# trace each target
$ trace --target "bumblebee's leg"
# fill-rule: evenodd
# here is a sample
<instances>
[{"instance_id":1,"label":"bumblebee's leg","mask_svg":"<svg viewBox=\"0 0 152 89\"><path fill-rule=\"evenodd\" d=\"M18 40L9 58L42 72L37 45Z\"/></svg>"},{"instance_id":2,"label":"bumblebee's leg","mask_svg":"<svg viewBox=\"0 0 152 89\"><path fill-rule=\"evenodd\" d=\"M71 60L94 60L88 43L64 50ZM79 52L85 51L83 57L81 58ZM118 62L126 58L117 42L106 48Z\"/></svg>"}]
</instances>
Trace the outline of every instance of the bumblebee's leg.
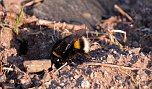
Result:
<instances>
[{"instance_id":1,"label":"bumblebee's leg","mask_svg":"<svg viewBox=\"0 0 152 89\"><path fill-rule=\"evenodd\" d=\"M61 62L57 62L56 61L55 66L57 69L61 67L63 64Z\"/></svg>"},{"instance_id":2,"label":"bumblebee's leg","mask_svg":"<svg viewBox=\"0 0 152 89\"><path fill-rule=\"evenodd\" d=\"M89 53L77 53L83 57L90 59L91 57Z\"/></svg>"},{"instance_id":3,"label":"bumblebee's leg","mask_svg":"<svg viewBox=\"0 0 152 89\"><path fill-rule=\"evenodd\" d=\"M56 68L60 68L58 67L62 66L62 64L60 60L60 59L52 57L51 59L52 65L54 64Z\"/></svg>"}]
</instances>

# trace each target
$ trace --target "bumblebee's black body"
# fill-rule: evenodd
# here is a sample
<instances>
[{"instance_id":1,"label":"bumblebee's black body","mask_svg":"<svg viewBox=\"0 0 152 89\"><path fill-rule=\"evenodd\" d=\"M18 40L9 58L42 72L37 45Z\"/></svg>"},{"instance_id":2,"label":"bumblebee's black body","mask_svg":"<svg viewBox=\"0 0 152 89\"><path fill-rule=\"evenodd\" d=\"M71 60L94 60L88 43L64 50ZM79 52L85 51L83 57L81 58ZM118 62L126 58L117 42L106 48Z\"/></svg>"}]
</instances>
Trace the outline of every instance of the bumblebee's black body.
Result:
<instances>
[{"instance_id":1,"label":"bumblebee's black body","mask_svg":"<svg viewBox=\"0 0 152 89\"><path fill-rule=\"evenodd\" d=\"M70 62L71 61L70 58L71 58L76 54L78 53L83 54L87 54L88 52L89 51L85 52L87 50L84 50L85 46L86 43L89 48L89 44L86 39L87 38L77 36L75 35L70 35L62 39L57 41L54 45L51 52L51 59L53 63L58 66L59 64L59 66L66 62ZM89 49L88 47L87 51Z\"/></svg>"}]
</instances>

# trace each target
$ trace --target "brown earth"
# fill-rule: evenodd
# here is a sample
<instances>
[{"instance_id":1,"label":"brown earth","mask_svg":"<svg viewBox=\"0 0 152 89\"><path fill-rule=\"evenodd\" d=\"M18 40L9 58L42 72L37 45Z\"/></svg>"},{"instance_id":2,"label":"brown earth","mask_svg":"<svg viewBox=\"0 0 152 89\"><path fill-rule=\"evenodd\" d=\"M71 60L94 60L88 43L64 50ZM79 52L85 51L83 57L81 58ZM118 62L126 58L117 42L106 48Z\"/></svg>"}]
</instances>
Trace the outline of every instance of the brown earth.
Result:
<instances>
[{"instance_id":1,"label":"brown earth","mask_svg":"<svg viewBox=\"0 0 152 89\"><path fill-rule=\"evenodd\" d=\"M64 38L67 34L71 34L74 32L68 29L48 28L47 26L43 26L37 25L33 23L23 24L19 27L20 32L19 36L15 34L13 28L14 30L15 19L7 17L1 16L0 29L0 88L5 89L13 88L18 89L56 89L60 89L62 88L67 89L72 88L76 89L80 88L89 89L91 88L96 89L116 89L120 88L125 89L152 89L152 17L152 0L124 0L92 0L84 0L82 3L82 0L46 0L38 5L31 5L25 8L24 9L25 15L31 16L35 16L41 19L44 19L52 21L58 21L65 22L71 24L85 24L89 29L89 38L91 45L90 54L92 58L90 59L83 58L78 55L74 58L77 61L74 61L73 65L67 65L57 72L53 72L57 69L55 68L50 71L42 71L35 73L30 73L26 72L26 68L24 64L23 66L24 61L31 60L41 60L46 59L50 60L50 52L54 43L60 38ZM117 33L114 35L123 46L125 50L123 50L118 46L114 43L105 40L93 39L99 37L114 29L117 30L125 31L127 35L127 41L125 44L123 41L123 36ZM19 14L22 5L28 1L20 0L18 1L14 0L2 0L1 12L11 12ZM118 5L130 15L133 19L133 21L128 20L125 16L123 16L114 8L114 4ZM2 8L4 3L5 8ZM93 33L100 33L98 35Z\"/></svg>"}]
</instances>

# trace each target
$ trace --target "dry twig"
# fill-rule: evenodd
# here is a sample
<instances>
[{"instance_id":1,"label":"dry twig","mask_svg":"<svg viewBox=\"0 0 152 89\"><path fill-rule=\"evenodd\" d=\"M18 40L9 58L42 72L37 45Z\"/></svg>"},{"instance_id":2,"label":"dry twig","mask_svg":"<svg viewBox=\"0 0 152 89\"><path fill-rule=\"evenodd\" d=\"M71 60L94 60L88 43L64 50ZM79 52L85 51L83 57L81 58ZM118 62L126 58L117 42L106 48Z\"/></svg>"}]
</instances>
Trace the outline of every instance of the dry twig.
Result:
<instances>
[{"instance_id":1,"label":"dry twig","mask_svg":"<svg viewBox=\"0 0 152 89\"><path fill-rule=\"evenodd\" d=\"M60 29L64 29L73 30L88 29L85 25L75 25L63 23L58 22L54 22L45 20L43 20L40 19L36 21L37 26L38 25L42 25L47 26L51 28L54 28L54 26Z\"/></svg>"},{"instance_id":2,"label":"dry twig","mask_svg":"<svg viewBox=\"0 0 152 89\"><path fill-rule=\"evenodd\" d=\"M24 5L24 7L33 6L31 5L39 3L45 0L33 0L29 2Z\"/></svg>"},{"instance_id":3,"label":"dry twig","mask_svg":"<svg viewBox=\"0 0 152 89\"><path fill-rule=\"evenodd\" d=\"M117 5L114 5L114 6L121 14L125 16L131 21L133 21L132 17L130 16L123 10Z\"/></svg>"},{"instance_id":4,"label":"dry twig","mask_svg":"<svg viewBox=\"0 0 152 89\"><path fill-rule=\"evenodd\" d=\"M3 67L3 70L12 71L13 71L13 68L11 68Z\"/></svg>"}]
</instances>

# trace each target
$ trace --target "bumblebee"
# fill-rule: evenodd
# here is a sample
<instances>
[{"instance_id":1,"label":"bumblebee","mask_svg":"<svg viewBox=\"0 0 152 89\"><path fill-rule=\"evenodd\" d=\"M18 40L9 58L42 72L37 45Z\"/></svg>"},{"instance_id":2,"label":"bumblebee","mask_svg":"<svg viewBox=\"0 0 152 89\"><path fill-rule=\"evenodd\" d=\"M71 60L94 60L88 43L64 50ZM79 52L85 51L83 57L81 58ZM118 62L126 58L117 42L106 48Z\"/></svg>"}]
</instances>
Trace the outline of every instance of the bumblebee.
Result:
<instances>
[{"instance_id":1,"label":"bumblebee","mask_svg":"<svg viewBox=\"0 0 152 89\"><path fill-rule=\"evenodd\" d=\"M78 54L84 57L90 58L89 53L90 46L89 42L86 37L82 36L72 35L68 35L70 36L66 36L65 38L59 40L53 45L51 53L51 59L53 63L54 63L56 67L59 66L60 66L64 63L66 62L69 63L73 60L70 60L77 54Z\"/></svg>"}]
</instances>

